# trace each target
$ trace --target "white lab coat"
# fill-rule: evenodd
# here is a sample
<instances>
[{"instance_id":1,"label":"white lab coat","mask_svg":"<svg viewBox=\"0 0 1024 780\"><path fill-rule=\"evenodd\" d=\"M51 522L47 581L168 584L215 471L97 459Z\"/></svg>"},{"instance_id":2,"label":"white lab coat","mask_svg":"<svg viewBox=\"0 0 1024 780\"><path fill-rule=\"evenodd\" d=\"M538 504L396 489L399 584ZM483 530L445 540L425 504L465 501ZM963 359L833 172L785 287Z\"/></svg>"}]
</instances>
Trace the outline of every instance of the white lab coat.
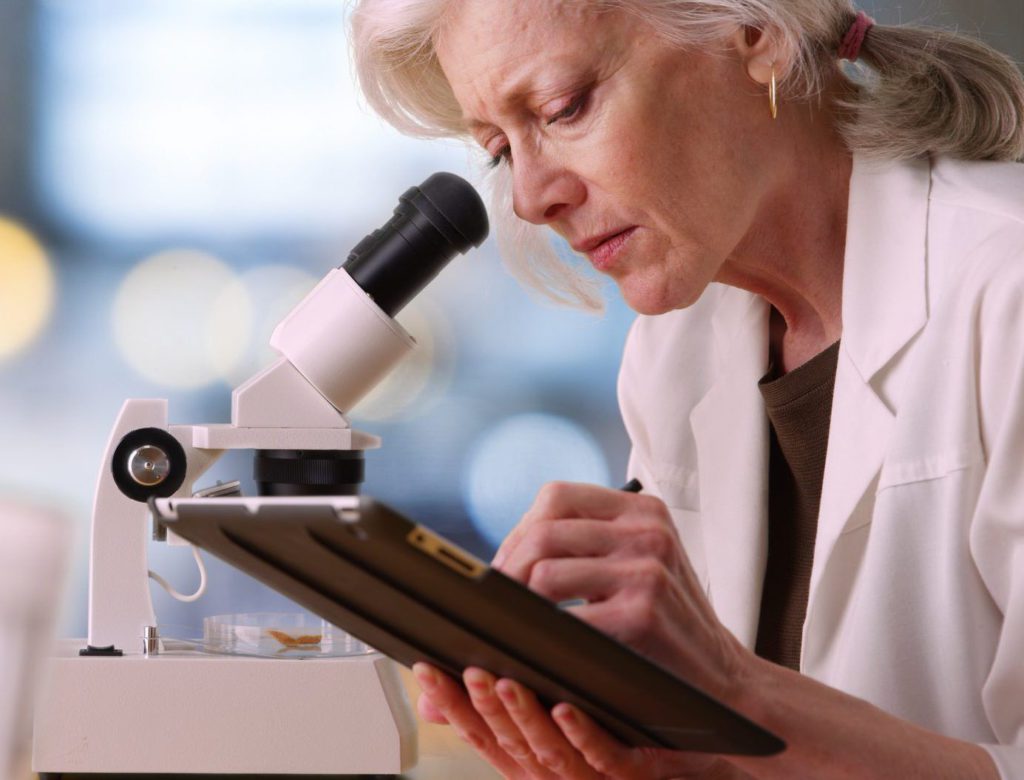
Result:
<instances>
[{"instance_id":1,"label":"white lab coat","mask_svg":"<svg viewBox=\"0 0 1024 780\"><path fill-rule=\"evenodd\" d=\"M852 174L843 291L843 328L801 660L802 672L932 730L985 745L1006 778L1024 778L1024 165L957 161L873 163L857 158ZM636 320L628 338L618 386L624 419L633 444L629 473L669 504L688 555L722 622L749 648L755 641L766 555L768 426L757 382L767 368L768 307L763 298L714 283L691 308Z\"/></svg>"}]
</instances>

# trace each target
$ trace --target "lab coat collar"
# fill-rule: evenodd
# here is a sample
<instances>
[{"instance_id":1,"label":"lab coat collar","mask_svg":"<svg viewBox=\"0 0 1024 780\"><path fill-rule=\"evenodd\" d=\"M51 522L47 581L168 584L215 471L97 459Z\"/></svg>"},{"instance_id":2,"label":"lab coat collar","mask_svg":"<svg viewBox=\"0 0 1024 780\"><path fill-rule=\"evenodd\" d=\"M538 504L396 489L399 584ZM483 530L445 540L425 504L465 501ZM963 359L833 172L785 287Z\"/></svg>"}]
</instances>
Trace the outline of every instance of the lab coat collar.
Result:
<instances>
[{"instance_id":1,"label":"lab coat collar","mask_svg":"<svg viewBox=\"0 0 1024 780\"><path fill-rule=\"evenodd\" d=\"M825 648L809 646L808 636L832 636L827 627L811 632L812 621L838 620L836 602L841 596L828 597L827 579L833 551L840 536L869 522L877 482L896 415L891 387L883 398L882 383L906 354L905 348L925 325L928 315L926 255L931 174L928 160L882 163L855 158L851 180L843 290L843 333L835 384L829 441L821 499L807 615L804 629L803 666L812 665Z\"/></svg>"},{"instance_id":2,"label":"lab coat collar","mask_svg":"<svg viewBox=\"0 0 1024 780\"><path fill-rule=\"evenodd\" d=\"M927 321L925 255L930 168L927 162L875 163L857 157L851 174L843 297L843 329L829 447L811 586L813 595L837 538L847 527L878 474L893 416L871 382L900 352ZM767 553L768 424L757 382L767 369L769 307L763 299L735 288L724 288L712 319L717 367L715 382L690 415L699 464L701 521L707 563L709 596L721 621L748 647L754 647Z\"/></svg>"},{"instance_id":3,"label":"lab coat collar","mask_svg":"<svg viewBox=\"0 0 1024 780\"><path fill-rule=\"evenodd\" d=\"M767 551L767 479L768 423L757 382L767 369L769 307L764 299L738 289L724 287L711 322L717 358L716 380L690 414L699 467L700 513L708 575L708 594L720 620L746 645L754 646Z\"/></svg>"},{"instance_id":4,"label":"lab coat collar","mask_svg":"<svg viewBox=\"0 0 1024 780\"><path fill-rule=\"evenodd\" d=\"M855 156L850 186L843 288L843 325L842 348L864 382L870 382L897 354L923 326L927 319L926 258L928 203L930 188L930 163L926 160L899 162L876 162Z\"/></svg>"}]
</instances>

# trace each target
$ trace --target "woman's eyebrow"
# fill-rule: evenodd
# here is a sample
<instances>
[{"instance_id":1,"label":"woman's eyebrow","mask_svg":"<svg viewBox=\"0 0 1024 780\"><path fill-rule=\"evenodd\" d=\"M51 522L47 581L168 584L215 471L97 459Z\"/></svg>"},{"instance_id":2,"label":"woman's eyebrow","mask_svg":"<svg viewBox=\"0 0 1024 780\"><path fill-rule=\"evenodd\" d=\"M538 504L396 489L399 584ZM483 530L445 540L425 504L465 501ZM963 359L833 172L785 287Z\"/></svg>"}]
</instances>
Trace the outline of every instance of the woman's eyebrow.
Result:
<instances>
[{"instance_id":1,"label":"woman's eyebrow","mask_svg":"<svg viewBox=\"0 0 1024 780\"><path fill-rule=\"evenodd\" d=\"M517 67L509 68L507 73L499 75L491 86L490 94L494 96L494 110L500 114L520 108L531 101L544 100L555 96L564 89L564 78L552 77L546 72L558 67L563 73L571 71L562 57L555 57L548 61L546 68L539 68L535 62L528 61L516 63ZM469 129L492 127L493 123L484 122L469 117L465 117Z\"/></svg>"}]
</instances>

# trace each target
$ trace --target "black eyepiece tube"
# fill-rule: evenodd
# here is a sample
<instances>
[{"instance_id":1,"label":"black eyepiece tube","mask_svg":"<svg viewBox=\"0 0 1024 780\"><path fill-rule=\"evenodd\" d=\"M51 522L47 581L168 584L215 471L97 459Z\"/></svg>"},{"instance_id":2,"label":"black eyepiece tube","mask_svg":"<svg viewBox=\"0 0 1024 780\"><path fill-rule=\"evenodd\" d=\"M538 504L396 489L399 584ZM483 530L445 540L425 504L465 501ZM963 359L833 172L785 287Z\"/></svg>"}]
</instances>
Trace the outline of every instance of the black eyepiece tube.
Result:
<instances>
[{"instance_id":1,"label":"black eyepiece tube","mask_svg":"<svg viewBox=\"0 0 1024 780\"><path fill-rule=\"evenodd\" d=\"M488 234L489 225L484 203L469 182L451 173L439 172L430 176L419 186L410 188L401 197L392 217L385 225L369 234L354 247L342 267L386 314L393 317L434 278L457 253L464 253L482 243Z\"/></svg>"}]
</instances>

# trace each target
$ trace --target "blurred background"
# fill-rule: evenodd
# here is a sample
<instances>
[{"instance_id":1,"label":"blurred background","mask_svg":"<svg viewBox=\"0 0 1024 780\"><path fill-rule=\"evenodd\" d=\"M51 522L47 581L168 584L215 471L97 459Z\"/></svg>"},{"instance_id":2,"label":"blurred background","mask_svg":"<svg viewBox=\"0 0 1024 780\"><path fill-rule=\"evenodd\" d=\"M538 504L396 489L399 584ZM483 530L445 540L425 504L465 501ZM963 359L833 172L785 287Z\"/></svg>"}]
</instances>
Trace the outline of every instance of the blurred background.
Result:
<instances>
[{"instance_id":1,"label":"blurred background","mask_svg":"<svg viewBox=\"0 0 1024 780\"><path fill-rule=\"evenodd\" d=\"M436 170L450 170L478 182L475 157L459 144L403 139L368 113L355 92L346 45L344 0L0 0L0 467L0 498L50 505L71 517L74 553L60 633L85 635L90 504L109 430L125 398L168 398L171 424L228 422L231 389L273 358L266 342L274 325L362 236L388 219L400 193ZM607 310L599 316L555 307L513 283L489 242L482 250L457 259L399 318L421 343L419 353L349 416L355 426L384 438L384 448L368 454L365 490L439 530L479 555L488 557L545 480L564 479L613 484L623 481L628 445L614 402L617 364L631 315L609 288ZM924 22L976 32L1019 61L1024 57L1024 5L1018 0L924 0L864 5L881 22ZM180 604L153 589L159 622L198 629L205 614L286 609L282 598L212 560L209 593L195 604ZM187 550L152 545L150 566L187 593L198 579ZM230 452L199 486L236 478L253 494L250 459Z\"/></svg>"}]
</instances>

